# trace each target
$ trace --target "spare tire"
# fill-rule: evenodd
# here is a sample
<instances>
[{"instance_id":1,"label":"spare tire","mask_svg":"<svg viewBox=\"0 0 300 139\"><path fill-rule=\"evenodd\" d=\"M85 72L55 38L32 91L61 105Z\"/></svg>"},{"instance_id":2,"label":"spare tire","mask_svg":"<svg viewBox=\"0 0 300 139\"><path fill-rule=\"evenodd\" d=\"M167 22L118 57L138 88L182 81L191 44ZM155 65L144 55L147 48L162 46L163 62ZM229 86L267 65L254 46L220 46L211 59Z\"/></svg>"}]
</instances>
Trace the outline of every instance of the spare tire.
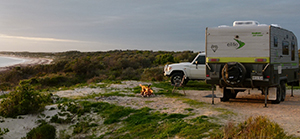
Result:
<instances>
[{"instance_id":1,"label":"spare tire","mask_svg":"<svg viewBox=\"0 0 300 139\"><path fill-rule=\"evenodd\" d=\"M244 65L238 62L230 62L226 64L225 64L223 68L222 69L222 77L225 83L230 86L234 86L238 85L244 81L246 73L246 69Z\"/></svg>"}]
</instances>

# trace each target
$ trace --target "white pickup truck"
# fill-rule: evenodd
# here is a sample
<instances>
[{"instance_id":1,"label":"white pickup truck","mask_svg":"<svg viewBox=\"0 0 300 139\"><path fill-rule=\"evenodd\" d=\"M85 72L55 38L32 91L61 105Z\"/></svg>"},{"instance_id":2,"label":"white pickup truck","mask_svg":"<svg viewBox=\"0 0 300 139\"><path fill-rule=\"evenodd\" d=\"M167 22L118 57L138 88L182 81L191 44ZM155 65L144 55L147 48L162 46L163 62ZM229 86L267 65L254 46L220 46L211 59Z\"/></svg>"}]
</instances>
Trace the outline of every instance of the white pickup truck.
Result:
<instances>
[{"instance_id":1,"label":"white pickup truck","mask_svg":"<svg viewBox=\"0 0 300 139\"><path fill-rule=\"evenodd\" d=\"M170 64L165 65L164 70L164 75L170 77L171 77L171 83L175 85L177 84L177 85L181 83L183 77L185 77L184 82L185 85L189 80L205 80L205 75L206 77L205 70L205 53L201 52L203 53L199 53L191 63L187 62L178 63Z\"/></svg>"}]
</instances>

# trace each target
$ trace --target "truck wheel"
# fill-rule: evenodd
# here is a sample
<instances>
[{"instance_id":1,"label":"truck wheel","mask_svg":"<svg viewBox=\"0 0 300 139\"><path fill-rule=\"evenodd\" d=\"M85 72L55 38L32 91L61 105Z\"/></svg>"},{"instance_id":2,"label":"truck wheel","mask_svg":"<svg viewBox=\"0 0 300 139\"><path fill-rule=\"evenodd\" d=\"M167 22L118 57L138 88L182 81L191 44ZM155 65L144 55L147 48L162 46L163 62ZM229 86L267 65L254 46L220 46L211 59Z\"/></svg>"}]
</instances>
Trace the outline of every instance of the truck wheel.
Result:
<instances>
[{"instance_id":1,"label":"truck wheel","mask_svg":"<svg viewBox=\"0 0 300 139\"><path fill-rule=\"evenodd\" d=\"M279 104L280 103L282 99L282 95L281 86L278 86L277 89L276 96L276 100L274 100L273 99L272 104ZM266 94L265 93L265 95L266 95Z\"/></svg>"},{"instance_id":2,"label":"truck wheel","mask_svg":"<svg viewBox=\"0 0 300 139\"><path fill-rule=\"evenodd\" d=\"M177 86L179 86L182 80L183 76L183 74L181 73L174 73L171 77L171 83Z\"/></svg>"},{"instance_id":3,"label":"truck wheel","mask_svg":"<svg viewBox=\"0 0 300 139\"><path fill-rule=\"evenodd\" d=\"M189 79L184 79L184 80L183 84L186 85L189 81Z\"/></svg>"},{"instance_id":4,"label":"truck wheel","mask_svg":"<svg viewBox=\"0 0 300 139\"><path fill-rule=\"evenodd\" d=\"M286 97L286 87L285 82L281 82L280 86L281 90L282 98L281 96L281 101L284 101Z\"/></svg>"},{"instance_id":5,"label":"truck wheel","mask_svg":"<svg viewBox=\"0 0 300 139\"><path fill-rule=\"evenodd\" d=\"M229 99L230 99L232 95L231 94L231 90L227 89L226 90L224 86L223 91L223 97L219 99L223 102L229 101Z\"/></svg>"}]
</instances>

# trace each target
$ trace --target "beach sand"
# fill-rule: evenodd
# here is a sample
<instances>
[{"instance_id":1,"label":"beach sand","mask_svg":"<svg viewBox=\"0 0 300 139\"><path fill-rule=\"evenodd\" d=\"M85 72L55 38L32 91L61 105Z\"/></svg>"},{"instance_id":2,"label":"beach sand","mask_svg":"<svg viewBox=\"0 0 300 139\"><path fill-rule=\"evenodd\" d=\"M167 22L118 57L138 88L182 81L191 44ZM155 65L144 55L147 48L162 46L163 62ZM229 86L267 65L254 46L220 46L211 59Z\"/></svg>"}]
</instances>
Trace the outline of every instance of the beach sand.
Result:
<instances>
[{"instance_id":1,"label":"beach sand","mask_svg":"<svg viewBox=\"0 0 300 139\"><path fill-rule=\"evenodd\" d=\"M25 62L13 65L12 65L5 67L0 67L0 72L12 69L13 68L19 66L23 67L24 66L40 65L43 64L49 64L53 61L52 59L42 58L36 58L24 57L20 57L12 55L0 55L1 56L5 57L9 57L16 58L25 59Z\"/></svg>"}]
</instances>

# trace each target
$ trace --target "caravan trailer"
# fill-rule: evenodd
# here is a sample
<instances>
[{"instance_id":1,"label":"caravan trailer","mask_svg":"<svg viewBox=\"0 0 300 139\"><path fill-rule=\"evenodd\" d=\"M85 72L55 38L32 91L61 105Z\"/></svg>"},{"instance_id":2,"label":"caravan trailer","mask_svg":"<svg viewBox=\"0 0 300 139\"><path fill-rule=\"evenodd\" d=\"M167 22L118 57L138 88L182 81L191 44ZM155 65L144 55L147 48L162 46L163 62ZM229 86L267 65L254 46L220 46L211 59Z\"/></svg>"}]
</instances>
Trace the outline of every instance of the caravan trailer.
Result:
<instances>
[{"instance_id":1,"label":"caravan trailer","mask_svg":"<svg viewBox=\"0 0 300 139\"><path fill-rule=\"evenodd\" d=\"M256 21L235 21L232 26L228 26L210 27L206 28L206 79L206 83L219 86L221 88L223 95L220 101L227 101L230 99L235 98L238 93L250 89L250 90L255 88L261 90L266 97L266 101L270 100L274 103L279 103L285 100L286 92L286 84L294 86L299 86L299 64L297 39L294 33L279 26L274 24L270 25L260 24Z\"/></svg>"}]
</instances>

